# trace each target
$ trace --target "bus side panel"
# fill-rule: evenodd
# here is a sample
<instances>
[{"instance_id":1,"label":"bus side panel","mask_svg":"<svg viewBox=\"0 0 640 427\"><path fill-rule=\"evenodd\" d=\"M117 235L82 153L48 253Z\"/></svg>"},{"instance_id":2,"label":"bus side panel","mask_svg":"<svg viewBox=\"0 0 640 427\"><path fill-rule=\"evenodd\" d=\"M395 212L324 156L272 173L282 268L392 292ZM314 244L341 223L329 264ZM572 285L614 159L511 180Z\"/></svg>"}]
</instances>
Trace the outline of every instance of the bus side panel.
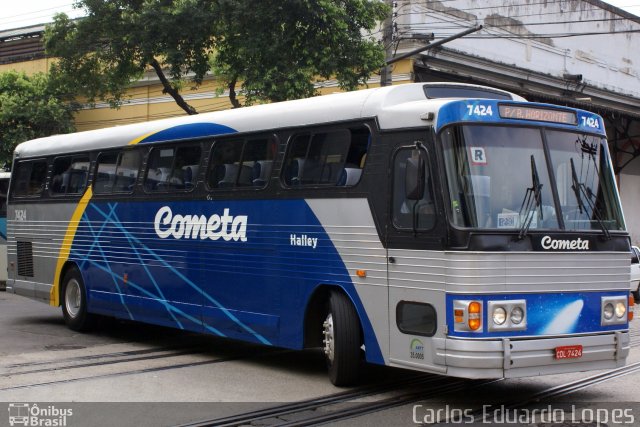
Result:
<instances>
[{"instance_id":1,"label":"bus side panel","mask_svg":"<svg viewBox=\"0 0 640 427\"><path fill-rule=\"evenodd\" d=\"M372 361L384 363L380 347L385 338L386 324L386 293L384 267L368 280L377 282L378 287L354 286L355 271L348 271L345 264L375 255L384 262L384 252L376 232L366 200L313 200L313 212L305 200L217 201L189 201L122 203L118 204L92 203L83 218L85 223L76 237L73 253L83 260L87 275L91 279L92 309L99 312L110 311L117 315L137 320L195 330L199 327L216 335L273 345L302 348L305 302L318 284L336 285L344 288L354 303L362 321L367 351ZM359 293L367 294L366 308ZM375 332L369 318L375 317ZM371 297L371 292L378 294L379 300ZM363 246L367 252L363 252L356 245ZM88 241L100 242L91 246Z\"/></svg>"},{"instance_id":2,"label":"bus side panel","mask_svg":"<svg viewBox=\"0 0 640 427\"><path fill-rule=\"evenodd\" d=\"M327 235L340 261L345 279L341 284L352 299L361 320L364 337L366 360L372 363L384 364L388 363L389 347L389 332L387 266L387 255L376 229L370 206L367 199L311 199L306 201ZM364 271L365 277L358 277L357 270Z\"/></svg>"},{"instance_id":3,"label":"bus side panel","mask_svg":"<svg viewBox=\"0 0 640 427\"><path fill-rule=\"evenodd\" d=\"M90 296L90 311L140 321L196 331L202 331L201 311L202 301L201 291L187 284L200 281L198 251L188 252L184 249L187 241L169 241L158 238L154 231L153 219L145 221L140 220L147 214L147 203L91 203L85 213L82 224L74 242L74 253L80 261L87 279Z\"/></svg>"},{"instance_id":4,"label":"bus side panel","mask_svg":"<svg viewBox=\"0 0 640 427\"><path fill-rule=\"evenodd\" d=\"M76 208L76 203L65 203L13 204L8 207L8 235L11 236L8 245L8 260L11 266L8 284L12 292L49 303L51 301L52 281L55 275L57 263L64 246L64 239L70 224L70 220ZM19 255L18 245L21 249Z\"/></svg>"}]
</instances>

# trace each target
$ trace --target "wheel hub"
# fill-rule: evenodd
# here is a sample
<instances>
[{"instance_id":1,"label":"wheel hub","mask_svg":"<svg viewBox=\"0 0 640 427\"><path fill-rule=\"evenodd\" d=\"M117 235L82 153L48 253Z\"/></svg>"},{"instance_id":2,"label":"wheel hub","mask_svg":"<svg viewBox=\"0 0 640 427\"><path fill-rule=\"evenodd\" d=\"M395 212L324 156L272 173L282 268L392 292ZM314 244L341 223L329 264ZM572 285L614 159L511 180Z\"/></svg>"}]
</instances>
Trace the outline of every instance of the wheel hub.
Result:
<instances>
[{"instance_id":1,"label":"wheel hub","mask_svg":"<svg viewBox=\"0 0 640 427\"><path fill-rule=\"evenodd\" d=\"M323 337L324 335L323 344L323 348L326 358L332 363L334 359L334 331L332 314L330 312L326 318L323 324Z\"/></svg>"},{"instance_id":2,"label":"wheel hub","mask_svg":"<svg viewBox=\"0 0 640 427\"><path fill-rule=\"evenodd\" d=\"M75 318L79 314L81 306L81 293L80 286L77 280L72 279L66 284L65 295L65 304L66 310L70 317Z\"/></svg>"}]
</instances>

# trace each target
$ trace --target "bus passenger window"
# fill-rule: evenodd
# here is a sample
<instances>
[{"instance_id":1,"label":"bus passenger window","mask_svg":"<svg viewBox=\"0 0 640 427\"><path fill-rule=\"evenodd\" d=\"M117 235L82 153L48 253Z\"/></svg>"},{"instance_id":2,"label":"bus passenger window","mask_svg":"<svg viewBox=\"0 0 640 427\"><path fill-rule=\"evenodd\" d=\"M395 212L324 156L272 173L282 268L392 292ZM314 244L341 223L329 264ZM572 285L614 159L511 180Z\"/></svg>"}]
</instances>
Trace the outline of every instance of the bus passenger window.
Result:
<instances>
[{"instance_id":1,"label":"bus passenger window","mask_svg":"<svg viewBox=\"0 0 640 427\"><path fill-rule=\"evenodd\" d=\"M16 167L16 171L14 175L15 179L11 181L12 193L15 197L20 197L37 196L41 194L44 189L47 172L47 164L45 160L38 160L34 161L22 161L17 163Z\"/></svg>"},{"instance_id":2,"label":"bus passenger window","mask_svg":"<svg viewBox=\"0 0 640 427\"><path fill-rule=\"evenodd\" d=\"M237 182L250 183L251 171L247 166L246 168L240 167L240 157L242 150L242 141L234 140L216 142L213 147L211 155L210 167L208 173L207 181L209 188L230 188L235 187Z\"/></svg>"},{"instance_id":3,"label":"bus passenger window","mask_svg":"<svg viewBox=\"0 0 640 427\"><path fill-rule=\"evenodd\" d=\"M108 194L114 192L132 192L136 181L141 160L141 153L137 150L128 150L118 154L117 152L103 153L99 156L96 176L94 180L94 193L99 194Z\"/></svg>"},{"instance_id":4,"label":"bus passenger window","mask_svg":"<svg viewBox=\"0 0 640 427\"><path fill-rule=\"evenodd\" d=\"M118 159L113 188L113 192L132 192L137 179L140 165L142 158L139 150L128 150L121 153Z\"/></svg>"},{"instance_id":5,"label":"bus passenger window","mask_svg":"<svg viewBox=\"0 0 640 427\"><path fill-rule=\"evenodd\" d=\"M50 191L52 195L79 194L83 192L86 186L90 162L89 158L86 156L69 157L59 157L54 160L53 165L52 178Z\"/></svg>"},{"instance_id":6,"label":"bus passenger window","mask_svg":"<svg viewBox=\"0 0 640 427\"><path fill-rule=\"evenodd\" d=\"M146 191L152 192L176 190L183 190L188 191L194 188L194 180L197 176L197 169L200 162L201 152L200 144L196 145L181 146L176 148L170 147L154 148L149 156L148 167L144 187ZM188 173L189 183L185 185L185 177ZM196 177L193 176L196 171Z\"/></svg>"},{"instance_id":7,"label":"bus passenger window","mask_svg":"<svg viewBox=\"0 0 640 427\"><path fill-rule=\"evenodd\" d=\"M98 162L97 171L94 179L93 188L93 192L96 194L111 193L113 189L113 184L115 180L115 171L118 157L117 153L101 153L98 158Z\"/></svg>"},{"instance_id":8,"label":"bus passenger window","mask_svg":"<svg viewBox=\"0 0 640 427\"><path fill-rule=\"evenodd\" d=\"M251 176L248 183L243 183L240 185L250 185L256 187L265 187L268 183L271 172L276 149L276 144L274 140L266 139L256 139L254 140L247 140L244 146L242 158L242 165L251 169Z\"/></svg>"},{"instance_id":9,"label":"bus passenger window","mask_svg":"<svg viewBox=\"0 0 640 427\"><path fill-rule=\"evenodd\" d=\"M354 186L360 181L370 140L370 134L368 129L364 127L350 129L343 129L320 133L295 135L291 140L284 164L283 173L283 180L286 186L315 186L319 185L342 186Z\"/></svg>"}]
</instances>

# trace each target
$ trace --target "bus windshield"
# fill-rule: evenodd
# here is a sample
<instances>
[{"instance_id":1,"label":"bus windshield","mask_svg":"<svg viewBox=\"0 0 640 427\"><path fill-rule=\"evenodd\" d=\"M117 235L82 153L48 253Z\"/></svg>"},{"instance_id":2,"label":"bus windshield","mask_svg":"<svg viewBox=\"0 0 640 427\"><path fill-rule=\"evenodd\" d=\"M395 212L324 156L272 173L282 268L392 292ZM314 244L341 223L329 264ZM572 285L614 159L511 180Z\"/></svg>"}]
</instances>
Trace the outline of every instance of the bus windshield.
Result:
<instances>
[{"instance_id":1,"label":"bus windshield","mask_svg":"<svg viewBox=\"0 0 640 427\"><path fill-rule=\"evenodd\" d=\"M558 230L600 230L607 234L609 230L624 230L624 223L608 160L606 140L599 136L555 130L504 126L460 125L446 128L441 134L443 145L453 224L458 227L482 229L511 229L525 231L529 229ZM555 181L555 188L550 184Z\"/></svg>"}]
</instances>

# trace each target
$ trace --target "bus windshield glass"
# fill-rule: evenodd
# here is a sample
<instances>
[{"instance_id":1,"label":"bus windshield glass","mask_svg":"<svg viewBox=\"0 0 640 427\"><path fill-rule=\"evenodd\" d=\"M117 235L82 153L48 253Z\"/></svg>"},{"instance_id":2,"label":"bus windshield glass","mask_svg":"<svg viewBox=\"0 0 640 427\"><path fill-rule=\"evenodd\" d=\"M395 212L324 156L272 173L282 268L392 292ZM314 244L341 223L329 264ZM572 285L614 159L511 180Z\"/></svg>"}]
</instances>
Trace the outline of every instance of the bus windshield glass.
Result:
<instances>
[{"instance_id":1,"label":"bus windshield glass","mask_svg":"<svg viewBox=\"0 0 640 427\"><path fill-rule=\"evenodd\" d=\"M600 230L606 233L610 230L624 230L624 224L609 164L605 139L599 136L554 130L505 126L461 125L446 128L442 133L447 180L451 202L452 223L458 227L482 229L510 229L523 231L536 229L551 230ZM548 144L549 159L545 153L545 144Z\"/></svg>"}]
</instances>

